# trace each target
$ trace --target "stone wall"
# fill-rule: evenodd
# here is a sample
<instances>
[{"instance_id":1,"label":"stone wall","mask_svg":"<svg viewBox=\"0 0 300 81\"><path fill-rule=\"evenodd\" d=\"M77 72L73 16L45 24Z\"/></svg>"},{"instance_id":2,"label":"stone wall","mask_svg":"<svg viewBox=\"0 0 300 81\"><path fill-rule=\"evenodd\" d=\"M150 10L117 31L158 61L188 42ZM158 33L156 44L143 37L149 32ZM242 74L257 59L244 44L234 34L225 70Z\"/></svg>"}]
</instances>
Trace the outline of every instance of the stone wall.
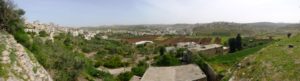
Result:
<instances>
[{"instance_id":1,"label":"stone wall","mask_svg":"<svg viewBox=\"0 0 300 81\"><path fill-rule=\"evenodd\" d=\"M5 49L4 50L1 54L0 59L1 57L1 67L4 72L3 76L0 76L0 81L53 81L51 77L45 69L38 63L33 54L26 50L21 44L17 43L15 39L11 35L0 32L0 39L1 39L0 43L4 44L5 45Z\"/></svg>"}]
</instances>

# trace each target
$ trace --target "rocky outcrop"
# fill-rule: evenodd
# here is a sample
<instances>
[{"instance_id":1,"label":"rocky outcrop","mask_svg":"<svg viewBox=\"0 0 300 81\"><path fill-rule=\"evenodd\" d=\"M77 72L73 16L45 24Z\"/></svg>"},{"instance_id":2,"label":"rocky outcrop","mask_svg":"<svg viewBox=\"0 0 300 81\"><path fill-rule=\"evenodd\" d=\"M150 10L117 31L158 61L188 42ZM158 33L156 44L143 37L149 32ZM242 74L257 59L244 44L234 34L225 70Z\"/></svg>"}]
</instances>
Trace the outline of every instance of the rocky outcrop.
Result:
<instances>
[{"instance_id":1,"label":"rocky outcrop","mask_svg":"<svg viewBox=\"0 0 300 81\"><path fill-rule=\"evenodd\" d=\"M0 32L0 46L1 44L3 48L4 47L0 56L1 59L0 60L1 61L0 65L2 66L1 68L1 72L0 81L53 81L49 74L48 73L37 61L31 52L27 51L21 44L17 43L15 39L11 35L3 33Z\"/></svg>"}]
</instances>

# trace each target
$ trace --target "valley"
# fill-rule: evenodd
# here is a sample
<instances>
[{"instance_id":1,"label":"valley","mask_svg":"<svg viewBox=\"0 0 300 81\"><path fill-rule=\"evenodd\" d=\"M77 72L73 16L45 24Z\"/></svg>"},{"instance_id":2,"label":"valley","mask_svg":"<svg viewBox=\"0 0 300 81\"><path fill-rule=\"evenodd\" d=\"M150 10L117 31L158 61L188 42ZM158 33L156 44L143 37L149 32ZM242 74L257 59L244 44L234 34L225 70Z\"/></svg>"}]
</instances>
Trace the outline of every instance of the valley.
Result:
<instances>
[{"instance_id":1,"label":"valley","mask_svg":"<svg viewBox=\"0 0 300 81\"><path fill-rule=\"evenodd\" d=\"M296 81L300 80L300 63L299 56L300 48L300 23L264 22L255 22L264 20L259 20L248 22L241 22L249 19L248 18L237 22L232 21L244 16L234 17L236 14L243 15L244 10L234 14L220 13L217 17L215 12L205 16L182 12L187 10L196 11L189 5L175 7L175 5L192 4L192 2L182 3L168 3L173 5L162 6L155 5L150 1L132 1L131 5L125 4L119 4L103 8L98 5L109 6L98 1L88 1L73 3L66 0L53 2L45 0L41 6L51 4L49 11L58 11L59 13L43 13L44 9L40 11L39 7L22 3L19 8L12 0L0 0L0 81ZM152 5L152 8L137 7L142 3L148 5ZM58 5L64 4L63 7L52 9L55 2ZM86 7L90 7L93 10L85 13ZM205 18L218 19L211 21L205 21L204 23ZM139 10L117 9L123 7ZM151 10L155 10L159 8L155 13L143 10ZM89 25L88 22L97 22L96 25ZM173 7L171 10L164 11L169 6ZM108 3L123 2L116 0ZM233 16L220 16L220 14L231 15ZM80 3L80 9L72 9L79 6ZM91 2L88 5L82 4L87 2ZM224 19L221 21L223 17L233 17ZM122 14L116 12L122 10ZM80 19L81 15L86 18ZM107 9L108 7L109 11L101 11ZM65 8L69 3L72 4ZM77 15L79 12L84 14ZM31 3L39 2L37 0ZM165 3L173 0L167 0ZM171 12L176 15L170 15ZM254 16L260 19L266 19L258 17ZM55 17L61 17L56 20ZM193 22L196 17L196 23ZM81 26L77 24L86 24ZM13 0L19 2L23 1ZM67 4L62 2L69 2ZM101 12L95 13L99 10ZM136 11L143 11L138 13ZM66 26L66 24L73 24ZM59 23L50 22L54 21ZM165 13L162 15L158 14Z\"/></svg>"}]
</instances>

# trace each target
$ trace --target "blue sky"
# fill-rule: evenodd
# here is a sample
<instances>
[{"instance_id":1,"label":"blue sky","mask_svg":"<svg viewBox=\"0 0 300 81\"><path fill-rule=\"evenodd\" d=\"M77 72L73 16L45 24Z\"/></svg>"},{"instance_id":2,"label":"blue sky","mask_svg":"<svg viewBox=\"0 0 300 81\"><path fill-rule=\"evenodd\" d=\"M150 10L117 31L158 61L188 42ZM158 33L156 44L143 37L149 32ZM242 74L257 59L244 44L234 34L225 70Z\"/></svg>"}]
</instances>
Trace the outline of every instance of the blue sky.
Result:
<instances>
[{"instance_id":1,"label":"blue sky","mask_svg":"<svg viewBox=\"0 0 300 81\"><path fill-rule=\"evenodd\" d=\"M13 0L18 6L26 11L25 18L29 21L33 21L38 20L42 22L47 23L51 22L65 26L87 26L110 25L116 25L139 24L164 24L187 23L204 23L218 21L239 22L243 23L252 22L284 22L293 23L300 22L300 0Z\"/></svg>"}]
</instances>

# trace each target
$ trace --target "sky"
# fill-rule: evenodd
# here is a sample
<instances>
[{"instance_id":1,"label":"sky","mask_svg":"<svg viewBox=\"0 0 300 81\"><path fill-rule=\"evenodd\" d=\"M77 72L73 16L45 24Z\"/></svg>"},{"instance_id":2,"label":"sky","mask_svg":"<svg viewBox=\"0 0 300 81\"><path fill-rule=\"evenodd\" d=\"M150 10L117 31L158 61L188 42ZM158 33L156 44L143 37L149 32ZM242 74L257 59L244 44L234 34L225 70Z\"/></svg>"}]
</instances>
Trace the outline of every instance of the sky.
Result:
<instances>
[{"instance_id":1,"label":"sky","mask_svg":"<svg viewBox=\"0 0 300 81\"><path fill-rule=\"evenodd\" d=\"M111 25L122 25L145 24L165 24L188 23L205 23L221 21L234 22L240 23L261 22L271 22L300 23L300 0L14 0L14 1L18 7L23 9L26 11L25 18L30 22L37 20L44 23L48 23L52 22L64 26L88 26Z\"/></svg>"}]
</instances>

